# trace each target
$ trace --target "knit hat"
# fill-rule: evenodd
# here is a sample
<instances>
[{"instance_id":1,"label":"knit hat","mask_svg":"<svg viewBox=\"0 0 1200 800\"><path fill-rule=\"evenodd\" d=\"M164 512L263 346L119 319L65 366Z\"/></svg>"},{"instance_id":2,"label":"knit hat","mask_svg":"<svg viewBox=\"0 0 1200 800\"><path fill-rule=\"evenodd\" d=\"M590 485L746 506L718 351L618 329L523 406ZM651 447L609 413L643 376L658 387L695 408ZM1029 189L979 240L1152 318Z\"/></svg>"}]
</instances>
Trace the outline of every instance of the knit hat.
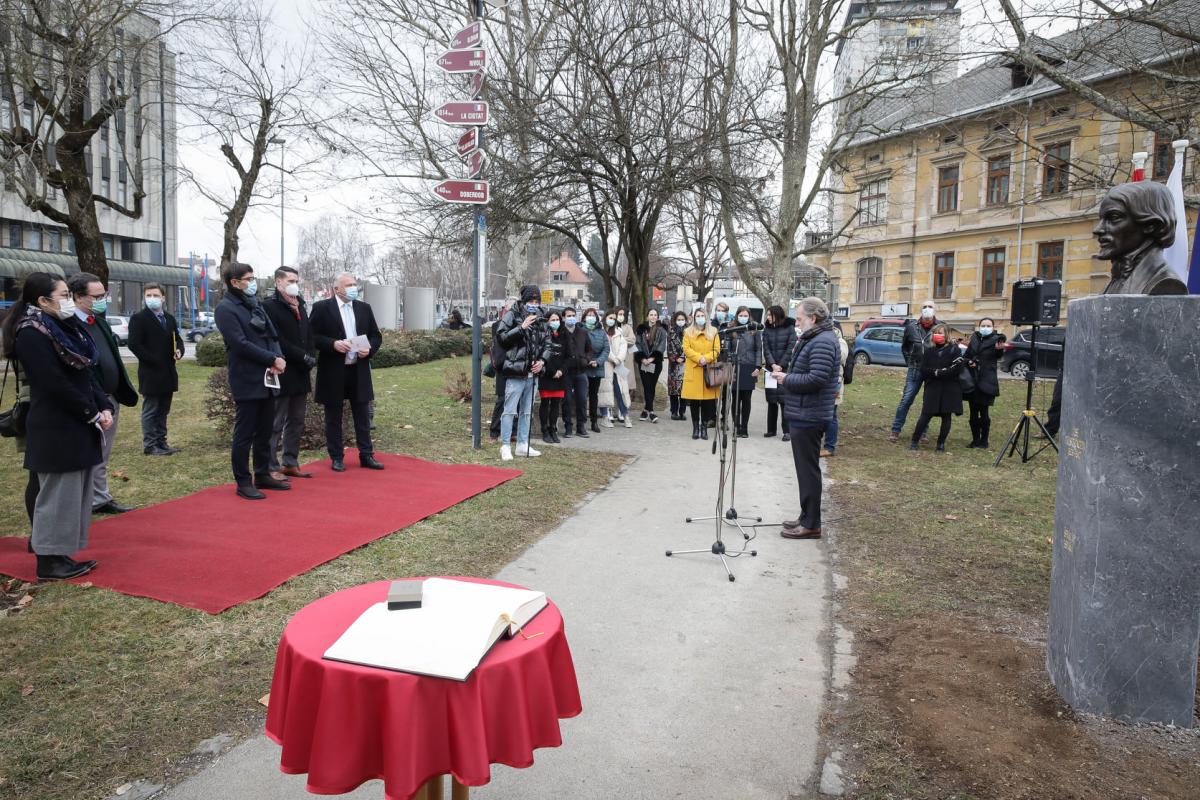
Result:
<instances>
[{"instance_id":1,"label":"knit hat","mask_svg":"<svg viewBox=\"0 0 1200 800\"><path fill-rule=\"evenodd\" d=\"M530 284L521 287L519 295L520 302L539 301L541 296L541 293L537 285Z\"/></svg>"}]
</instances>

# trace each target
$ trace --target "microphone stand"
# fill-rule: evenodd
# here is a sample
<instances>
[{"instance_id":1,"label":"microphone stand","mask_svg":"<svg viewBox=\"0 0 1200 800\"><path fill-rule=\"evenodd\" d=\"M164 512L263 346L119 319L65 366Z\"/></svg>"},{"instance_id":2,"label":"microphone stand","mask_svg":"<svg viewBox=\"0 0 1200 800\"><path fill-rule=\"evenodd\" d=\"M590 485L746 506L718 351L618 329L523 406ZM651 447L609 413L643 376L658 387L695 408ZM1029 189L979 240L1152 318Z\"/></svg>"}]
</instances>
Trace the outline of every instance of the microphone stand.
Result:
<instances>
[{"instance_id":1,"label":"microphone stand","mask_svg":"<svg viewBox=\"0 0 1200 800\"><path fill-rule=\"evenodd\" d=\"M720 460L718 490L715 505L715 514L710 516L685 518L686 523L715 520L715 541L708 549L678 550L666 550L666 556L683 554L710 553L719 556L731 583L735 578L727 561L727 557L734 558L748 552L752 557L757 555L757 550L747 550L748 543L753 537L742 524L737 512L733 506L736 481L737 438L735 429L732 448L729 446L728 415L730 405L729 396L733 396L732 406L735 423L738 418L739 399L736 391L731 389L737 379L737 355L739 344L738 339L730 337L731 348L722 350L722 354L729 353L728 360L734 368L734 379L721 385L719 419L712 452L717 453L719 444ZM740 531L744 538L742 549L736 552L729 552L722 538L722 531L726 524ZM729 509L725 509L725 487L727 474L732 478L729 496ZM763 522L761 517L746 516L759 523ZM738 330L746 330L748 326L737 326ZM728 335L728 330L718 335ZM733 453L726 459L730 449Z\"/></svg>"}]
</instances>

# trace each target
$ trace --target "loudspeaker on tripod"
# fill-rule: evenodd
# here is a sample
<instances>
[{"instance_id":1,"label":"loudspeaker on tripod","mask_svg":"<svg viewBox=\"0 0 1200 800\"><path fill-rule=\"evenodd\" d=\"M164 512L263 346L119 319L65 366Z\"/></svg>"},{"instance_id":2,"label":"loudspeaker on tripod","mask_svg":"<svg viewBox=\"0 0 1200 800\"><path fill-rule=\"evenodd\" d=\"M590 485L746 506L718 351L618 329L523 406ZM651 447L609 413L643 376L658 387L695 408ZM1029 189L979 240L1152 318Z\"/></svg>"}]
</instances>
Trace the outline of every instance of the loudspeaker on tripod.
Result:
<instances>
[{"instance_id":1,"label":"loudspeaker on tripod","mask_svg":"<svg viewBox=\"0 0 1200 800\"><path fill-rule=\"evenodd\" d=\"M1060 319L1062 284L1061 280L1047 280L1039 278L1020 279L1013 283L1011 305L1011 324L1016 325L1057 325Z\"/></svg>"}]
</instances>

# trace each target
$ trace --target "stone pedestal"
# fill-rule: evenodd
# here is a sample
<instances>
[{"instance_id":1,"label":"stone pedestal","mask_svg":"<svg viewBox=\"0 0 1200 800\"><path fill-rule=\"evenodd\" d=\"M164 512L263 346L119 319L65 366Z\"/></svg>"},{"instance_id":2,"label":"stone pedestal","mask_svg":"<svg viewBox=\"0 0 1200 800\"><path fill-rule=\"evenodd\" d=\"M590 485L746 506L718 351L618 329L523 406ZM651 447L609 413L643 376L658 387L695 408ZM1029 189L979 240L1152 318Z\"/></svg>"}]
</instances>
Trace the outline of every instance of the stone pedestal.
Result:
<instances>
[{"instance_id":1,"label":"stone pedestal","mask_svg":"<svg viewBox=\"0 0 1200 800\"><path fill-rule=\"evenodd\" d=\"M1111 717L1192 727L1194 716L1198 640L1200 636L1200 296L1158 296L1114 295L1087 298L1071 302L1065 353L1047 665L1052 681L1072 708Z\"/></svg>"}]
</instances>

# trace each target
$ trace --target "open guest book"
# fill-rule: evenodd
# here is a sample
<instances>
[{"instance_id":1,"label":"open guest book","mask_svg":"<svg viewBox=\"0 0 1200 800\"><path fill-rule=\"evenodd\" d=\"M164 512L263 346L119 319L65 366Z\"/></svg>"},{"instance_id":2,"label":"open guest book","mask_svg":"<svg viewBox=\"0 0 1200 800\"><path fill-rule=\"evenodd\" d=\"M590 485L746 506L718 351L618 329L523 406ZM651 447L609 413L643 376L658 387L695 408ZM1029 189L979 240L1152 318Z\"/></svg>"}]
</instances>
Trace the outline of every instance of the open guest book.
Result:
<instances>
[{"instance_id":1,"label":"open guest book","mask_svg":"<svg viewBox=\"0 0 1200 800\"><path fill-rule=\"evenodd\" d=\"M449 579L432 578L424 581L421 608L389 611L386 602L377 603L367 609L324 654L324 658L368 666L465 681L498 639L515 635L548 604L543 592Z\"/></svg>"}]
</instances>

